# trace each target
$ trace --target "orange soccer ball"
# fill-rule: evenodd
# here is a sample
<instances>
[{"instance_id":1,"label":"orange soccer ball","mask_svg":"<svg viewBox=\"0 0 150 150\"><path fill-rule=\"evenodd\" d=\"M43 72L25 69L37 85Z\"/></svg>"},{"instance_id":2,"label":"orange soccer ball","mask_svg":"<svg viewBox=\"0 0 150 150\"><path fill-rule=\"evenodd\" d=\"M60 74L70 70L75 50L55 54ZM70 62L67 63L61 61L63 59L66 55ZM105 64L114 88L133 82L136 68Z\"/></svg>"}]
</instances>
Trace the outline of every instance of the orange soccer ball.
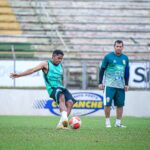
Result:
<instances>
[{"instance_id":1,"label":"orange soccer ball","mask_svg":"<svg viewBox=\"0 0 150 150\"><path fill-rule=\"evenodd\" d=\"M79 129L81 126L81 119L77 116L73 117L72 117L69 122L70 127L73 129Z\"/></svg>"}]
</instances>

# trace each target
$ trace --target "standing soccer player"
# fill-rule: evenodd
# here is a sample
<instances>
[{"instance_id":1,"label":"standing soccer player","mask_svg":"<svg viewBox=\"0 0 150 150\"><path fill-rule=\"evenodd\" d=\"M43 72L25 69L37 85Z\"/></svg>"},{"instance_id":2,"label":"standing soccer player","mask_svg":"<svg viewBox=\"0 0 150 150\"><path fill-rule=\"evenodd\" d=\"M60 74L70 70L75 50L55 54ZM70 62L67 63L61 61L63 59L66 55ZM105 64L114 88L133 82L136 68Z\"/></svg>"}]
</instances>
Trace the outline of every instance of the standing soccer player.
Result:
<instances>
[{"instance_id":1,"label":"standing soccer player","mask_svg":"<svg viewBox=\"0 0 150 150\"><path fill-rule=\"evenodd\" d=\"M54 100L59 106L61 117L59 122L57 126L57 129L68 129L66 128L68 125L68 117L71 111L73 106L76 101L75 100L69 91L64 87L63 82L63 67L61 63L63 59L64 54L63 51L59 50L55 50L52 55L52 59L47 61L41 62L40 64L33 68L27 70L21 73L11 73L10 76L12 79L32 74L33 73L42 70L46 86L46 88L50 97L54 99Z\"/></svg>"},{"instance_id":2,"label":"standing soccer player","mask_svg":"<svg viewBox=\"0 0 150 150\"><path fill-rule=\"evenodd\" d=\"M123 113L123 109L125 98L125 91L128 91L129 71L129 62L128 57L124 54L122 52L124 46L123 41L119 40L116 40L114 44L114 52L112 52L106 55L103 60L102 63L99 73L99 86L98 86L100 90L104 90L104 108L106 120L105 122L106 128L111 128L110 115L111 108L112 104L112 101L114 101L114 105L117 107L116 110L116 118L115 127L118 127L123 128L127 126L122 125L121 122L122 117ZM104 77L104 83L103 80L103 75Z\"/></svg>"}]
</instances>

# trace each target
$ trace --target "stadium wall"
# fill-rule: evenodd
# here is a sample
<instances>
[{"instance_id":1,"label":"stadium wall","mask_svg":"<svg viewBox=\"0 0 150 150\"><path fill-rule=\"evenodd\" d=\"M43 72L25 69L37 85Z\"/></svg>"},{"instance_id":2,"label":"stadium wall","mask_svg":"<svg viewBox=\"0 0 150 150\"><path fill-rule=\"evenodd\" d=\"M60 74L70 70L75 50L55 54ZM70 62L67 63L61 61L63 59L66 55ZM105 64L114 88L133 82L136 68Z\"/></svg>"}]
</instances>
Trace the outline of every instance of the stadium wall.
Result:
<instances>
[{"instance_id":1,"label":"stadium wall","mask_svg":"<svg viewBox=\"0 0 150 150\"><path fill-rule=\"evenodd\" d=\"M14 89L10 90L6 89L1 89L0 92L1 97L0 98L0 115L12 115L41 116L50 116L54 115L58 116L59 114L58 108L56 104L49 98L47 93L46 90L20 90ZM103 99L102 95L103 95L102 91L86 91L81 91L73 90L71 91L73 95L78 101L75 106L73 110L71 115L80 115L99 116L104 116L103 108ZM126 94L126 103L124 111L124 115L127 116L146 117L150 117L150 107L149 103L150 91L128 91ZM112 110L112 114L114 117L115 113L115 109L113 106Z\"/></svg>"}]
</instances>

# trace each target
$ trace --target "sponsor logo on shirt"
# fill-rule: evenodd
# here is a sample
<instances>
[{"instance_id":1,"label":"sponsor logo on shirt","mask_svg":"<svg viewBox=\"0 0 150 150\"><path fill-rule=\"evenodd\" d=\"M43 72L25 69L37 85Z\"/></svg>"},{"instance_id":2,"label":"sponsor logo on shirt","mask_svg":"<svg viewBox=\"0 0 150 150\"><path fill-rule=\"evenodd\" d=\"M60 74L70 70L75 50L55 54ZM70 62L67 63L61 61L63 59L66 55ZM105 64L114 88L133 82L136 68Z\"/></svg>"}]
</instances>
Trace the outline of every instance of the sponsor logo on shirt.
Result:
<instances>
[{"instance_id":1,"label":"sponsor logo on shirt","mask_svg":"<svg viewBox=\"0 0 150 150\"><path fill-rule=\"evenodd\" d=\"M107 103L111 102L110 101L110 97L107 97L106 100Z\"/></svg>"},{"instance_id":2,"label":"sponsor logo on shirt","mask_svg":"<svg viewBox=\"0 0 150 150\"><path fill-rule=\"evenodd\" d=\"M125 65L126 65L126 61L124 60L121 62Z\"/></svg>"},{"instance_id":3,"label":"sponsor logo on shirt","mask_svg":"<svg viewBox=\"0 0 150 150\"><path fill-rule=\"evenodd\" d=\"M116 60L113 60L114 65L116 62Z\"/></svg>"}]
</instances>

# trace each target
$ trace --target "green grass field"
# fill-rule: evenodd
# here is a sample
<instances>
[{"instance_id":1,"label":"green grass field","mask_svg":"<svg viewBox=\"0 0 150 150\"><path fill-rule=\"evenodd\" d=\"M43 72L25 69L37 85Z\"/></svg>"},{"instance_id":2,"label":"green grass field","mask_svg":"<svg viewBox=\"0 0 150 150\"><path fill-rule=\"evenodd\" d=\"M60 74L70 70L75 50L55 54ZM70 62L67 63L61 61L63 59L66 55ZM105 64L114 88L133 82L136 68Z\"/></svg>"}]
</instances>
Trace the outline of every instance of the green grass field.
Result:
<instances>
[{"instance_id":1,"label":"green grass field","mask_svg":"<svg viewBox=\"0 0 150 150\"><path fill-rule=\"evenodd\" d=\"M112 127L111 129L106 129L104 125L104 117L81 117L82 121L82 125L80 129L75 130L69 129L71 130L56 130L55 128L60 117L30 117L8 116L0 116L0 150L150 150L150 118L142 118L128 117L124 117L123 122L128 127L124 129ZM115 118L111 119L113 125Z\"/></svg>"}]
</instances>

